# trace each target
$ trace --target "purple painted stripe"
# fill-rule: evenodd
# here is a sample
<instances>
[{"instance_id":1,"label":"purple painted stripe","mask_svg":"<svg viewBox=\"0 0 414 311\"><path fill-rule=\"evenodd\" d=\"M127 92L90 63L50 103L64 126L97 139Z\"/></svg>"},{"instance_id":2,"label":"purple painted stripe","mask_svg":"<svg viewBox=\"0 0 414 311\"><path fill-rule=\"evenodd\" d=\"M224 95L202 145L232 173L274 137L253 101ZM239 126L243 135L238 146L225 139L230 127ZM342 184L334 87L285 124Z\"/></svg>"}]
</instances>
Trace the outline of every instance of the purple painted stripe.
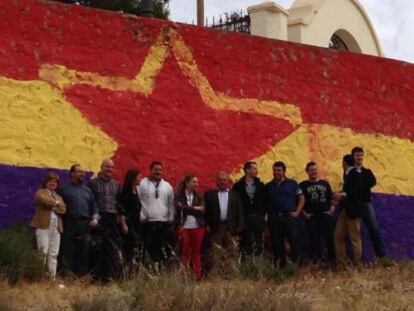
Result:
<instances>
[{"instance_id":1,"label":"purple painted stripe","mask_svg":"<svg viewBox=\"0 0 414 311\"><path fill-rule=\"evenodd\" d=\"M28 223L34 212L34 205L33 203L34 193L41 185L44 178L48 172L53 171L59 174L61 184L68 182L68 171L62 170L43 168L19 167L4 165L0 165L0 227L6 228L17 222L22 223Z\"/></svg>"},{"instance_id":2,"label":"purple painted stripe","mask_svg":"<svg viewBox=\"0 0 414 311\"><path fill-rule=\"evenodd\" d=\"M414 220L414 197L410 196L400 196L394 195L374 194L374 205L379 225L386 247L387 252L394 258L398 259L409 258L414 259L414 232L413 228ZM17 221L25 223L28 223L34 211L33 204L33 196L35 191L40 185L46 173L53 169L22 167L0 165L0 227L8 227ZM364 257L368 259L373 258L373 249L363 225ZM63 170L52 170L59 173L62 183L68 182L68 172ZM305 230L302 236L307 234Z\"/></svg>"},{"instance_id":3,"label":"purple painted stripe","mask_svg":"<svg viewBox=\"0 0 414 311\"><path fill-rule=\"evenodd\" d=\"M409 258L414 259L414 232L413 228L414 220L414 196L403 196L379 194L375 194L373 198L374 207L377 217L378 224L385 244L386 252L392 257L396 259L402 259ZM374 253L371 242L367 233L366 228L362 225L363 238L364 258L372 259Z\"/></svg>"}]
</instances>

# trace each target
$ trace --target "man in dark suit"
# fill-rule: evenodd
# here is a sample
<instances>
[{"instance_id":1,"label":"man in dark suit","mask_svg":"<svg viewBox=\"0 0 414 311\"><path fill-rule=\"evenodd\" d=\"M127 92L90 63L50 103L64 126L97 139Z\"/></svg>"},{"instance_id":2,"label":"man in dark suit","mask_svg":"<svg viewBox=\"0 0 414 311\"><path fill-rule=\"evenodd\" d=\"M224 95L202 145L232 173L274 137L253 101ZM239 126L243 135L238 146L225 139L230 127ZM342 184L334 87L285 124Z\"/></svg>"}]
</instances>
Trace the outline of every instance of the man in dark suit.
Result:
<instances>
[{"instance_id":1,"label":"man in dark suit","mask_svg":"<svg viewBox=\"0 0 414 311\"><path fill-rule=\"evenodd\" d=\"M211 233L212 246L211 253L211 275L219 275L221 271L227 276L235 272L235 268L237 248L237 238L243 228L243 211L239 196L236 192L229 190L229 175L225 172L218 172L216 180L218 189L209 191L205 193L205 213L207 230Z\"/></svg>"},{"instance_id":2,"label":"man in dark suit","mask_svg":"<svg viewBox=\"0 0 414 311\"><path fill-rule=\"evenodd\" d=\"M264 185L257 176L258 172L256 162L249 161L244 164L243 169L246 175L233 185L233 190L239 194L242 204L245 222L244 228L241 234L240 246L240 250L243 259L247 256L260 256L263 252L263 237L265 225L264 214L265 216L265 208L264 204L265 196L265 187Z\"/></svg>"}]
</instances>

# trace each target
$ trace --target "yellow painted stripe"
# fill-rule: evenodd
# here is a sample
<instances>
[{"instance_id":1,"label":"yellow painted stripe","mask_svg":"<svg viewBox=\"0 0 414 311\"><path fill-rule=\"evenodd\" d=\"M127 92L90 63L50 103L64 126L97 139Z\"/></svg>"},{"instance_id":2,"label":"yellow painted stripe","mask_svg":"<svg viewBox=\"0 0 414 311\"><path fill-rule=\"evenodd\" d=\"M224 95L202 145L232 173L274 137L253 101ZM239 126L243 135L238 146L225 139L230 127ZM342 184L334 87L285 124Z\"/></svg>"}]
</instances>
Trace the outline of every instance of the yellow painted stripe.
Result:
<instances>
[{"instance_id":1,"label":"yellow painted stripe","mask_svg":"<svg viewBox=\"0 0 414 311\"><path fill-rule=\"evenodd\" d=\"M169 51L169 46L165 38L163 31L158 39L150 49L149 53L144 62L138 74L132 80L124 77L103 76L97 73L91 72L83 72L68 68L62 65L50 64L44 64L40 66L39 75L42 80L46 81L59 88L63 88L75 84L84 84L102 88L114 91L130 91L148 95L153 92L155 78L163 66Z\"/></svg>"},{"instance_id":2,"label":"yellow painted stripe","mask_svg":"<svg viewBox=\"0 0 414 311\"><path fill-rule=\"evenodd\" d=\"M59 90L42 81L19 81L0 77L0 163L20 166L49 167L67 169L73 164L78 162L89 170L96 171L104 158L111 157L117 149L117 143L96 127L91 125L62 95Z\"/></svg>"},{"instance_id":3,"label":"yellow painted stripe","mask_svg":"<svg viewBox=\"0 0 414 311\"><path fill-rule=\"evenodd\" d=\"M190 80L190 81L199 91L205 104L213 109L234 111L267 115L286 120L295 125L302 124L302 119L300 110L297 106L290 104L284 104L274 101L266 101L249 98L240 99L231 97L216 91L212 88L208 80L200 71L190 49L185 43L182 37L174 30L168 28L162 30L161 33L146 58L140 71L134 79L130 79L123 77L118 77L104 76L91 72L83 72L67 68L65 66L53 64L44 64L40 66L39 75L42 80L46 81L59 88L63 88L75 84L84 84L107 89L114 91L131 91L141 93L148 96L152 93L157 75L162 68L171 49L182 71Z\"/></svg>"},{"instance_id":4,"label":"yellow painted stripe","mask_svg":"<svg viewBox=\"0 0 414 311\"><path fill-rule=\"evenodd\" d=\"M164 65L165 61L169 54L170 50L168 35L169 33L168 29L163 29L156 42L151 48L149 53L145 60L143 65L138 75L134 78L134 82L141 87L146 95L149 95L153 91L155 84L155 80L158 74Z\"/></svg>"},{"instance_id":5,"label":"yellow painted stripe","mask_svg":"<svg viewBox=\"0 0 414 311\"><path fill-rule=\"evenodd\" d=\"M275 160L283 160L288 166L288 175L293 177L299 181L306 178L304 167L308 161L316 161L319 165L321 177L328 179L336 190L340 189L342 182L342 156L350 152L353 146L363 146L366 152L366 160L365 165L373 170L377 178L378 184L374 189L376 192L392 194L409 195L414 195L414 184L412 180L414 173L414 142L407 139L381 135L355 133L352 129L334 127L334 126L314 124L315 125L303 125L286 138L278 143L266 153L254 160L258 162L261 177L266 181L272 179L272 166ZM240 170L233 174L233 179L237 179L243 174Z\"/></svg>"},{"instance_id":6,"label":"yellow painted stripe","mask_svg":"<svg viewBox=\"0 0 414 311\"><path fill-rule=\"evenodd\" d=\"M285 162L288 167L287 175L293 177L298 180L302 180L306 175L303 168L305 164L309 161L309 151L307 147L308 141L308 134L306 130L306 125L300 127L295 131L292 132L289 136L282 140L272 147L264 154L252 160L256 162L259 170L259 175L264 182L270 181L272 178L272 167L275 161L281 160ZM234 180L238 179L244 174L241 167L232 174L231 178Z\"/></svg>"},{"instance_id":7,"label":"yellow painted stripe","mask_svg":"<svg viewBox=\"0 0 414 311\"><path fill-rule=\"evenodd\" d=\"M171 29L171 42L173 52L183 73L189 78L192 83L199 91L204 103L214 109L221 110L226 110L259 114L271 116L286 120L295 125L302 124L302 119L300 110L297 106L290 104L284 104L274 101L266 101L248 98L242 99L234 98L217 92L213 89L208 80L199 69L190 49L185 43L182 37L175 31Z\"/></svg>"}]
</instances>

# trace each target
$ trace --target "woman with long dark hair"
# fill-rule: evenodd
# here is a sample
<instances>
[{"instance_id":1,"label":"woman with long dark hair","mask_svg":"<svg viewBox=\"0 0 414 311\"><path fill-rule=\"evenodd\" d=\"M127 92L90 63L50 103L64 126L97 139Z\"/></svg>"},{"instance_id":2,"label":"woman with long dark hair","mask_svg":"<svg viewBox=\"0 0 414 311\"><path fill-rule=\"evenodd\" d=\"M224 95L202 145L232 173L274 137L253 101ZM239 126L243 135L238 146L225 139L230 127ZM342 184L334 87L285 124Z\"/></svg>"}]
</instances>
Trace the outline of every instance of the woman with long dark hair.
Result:
<instances>
[{"instance_id":1,"label":"woman with long dark hair","mask_svg":"<svg viewBox=\"0 0 414 311\"><path fill-rule=\"evenodd\" d=\"M131 269L138 266L140 258L143 255L140 253L142 246L142 230L140 222L141 203L139 197L138 186L142 178L139 169L129 169L126 174L124 180L121 197L121 201L125 209L125 213L128 229L128 233L125 237L125 253L127 262Z\"/></svg>"},{"instance_id":2,"label":"woman with long dark hair","mask_svg":"<svg viewBox=\"0 0 414 311\"><path fill-rule=\"evenodd\" d=\"M176 217L176 223L179 229L179 243L181 254L181 267L183 274L188 274L189 263L192 262L193 270L196 279L201 280L201 248L203 239L205 234L204 207L204 199L197 193L198 183L198 178L192 174L188 174L180 183L175 197Z\"/></svg>"}]
</instances>

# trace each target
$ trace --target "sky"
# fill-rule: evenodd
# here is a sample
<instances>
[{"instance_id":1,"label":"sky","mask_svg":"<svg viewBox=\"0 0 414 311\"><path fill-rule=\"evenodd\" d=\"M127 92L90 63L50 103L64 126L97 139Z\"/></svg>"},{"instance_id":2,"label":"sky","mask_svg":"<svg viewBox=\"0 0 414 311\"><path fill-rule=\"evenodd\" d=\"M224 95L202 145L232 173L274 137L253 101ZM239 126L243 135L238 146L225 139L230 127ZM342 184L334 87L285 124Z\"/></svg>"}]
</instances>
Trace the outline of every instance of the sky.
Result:
<instances>
[{"instance_id":1,"label":"sky","mask_svg":"<svg viewBox=\"0 0 414 311\"><path fill-rule=\"evenodd\" d=\"M359 0L366 10L375 28L382 46L384 53L386 57L410 62L414 64L414 0ZM261 0L204 0L205 6L205 16L210 19L223 13L242 9L245 11L248 6L264 2ZM175 21L191 23L196 20L196 0L170 0L171 19ZM289 8L294 0L276 0L276 2L286 8Z\"/></svg>"}]
</instances>

